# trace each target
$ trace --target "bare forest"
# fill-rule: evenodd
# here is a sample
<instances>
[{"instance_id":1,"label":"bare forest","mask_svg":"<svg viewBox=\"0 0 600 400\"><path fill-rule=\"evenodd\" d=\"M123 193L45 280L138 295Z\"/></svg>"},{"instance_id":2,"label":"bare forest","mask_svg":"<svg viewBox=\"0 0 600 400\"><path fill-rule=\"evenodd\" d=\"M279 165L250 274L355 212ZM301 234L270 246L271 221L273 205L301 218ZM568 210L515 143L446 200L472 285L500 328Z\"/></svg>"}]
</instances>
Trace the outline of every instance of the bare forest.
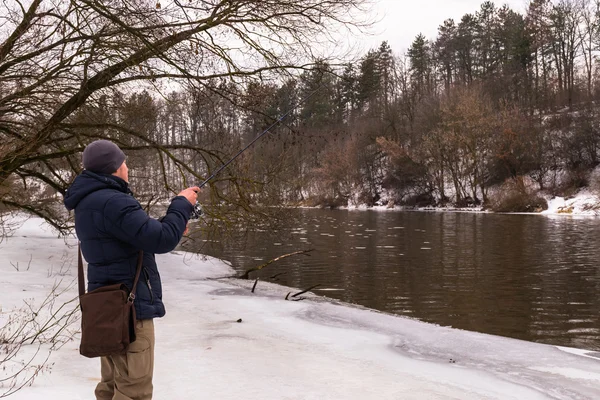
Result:
<instances>
[{"instance_id":1,"label":"bare forest","mask_svg":"<svg viewBox=\"0 0 600 400\"><path fill-rule=\"evenodd\" d=\"M369 22L354 18L366 12L360 0L198 1L171 2L74 0L70 2L35 0L0 4L0 207L30 211L65 229L70 224L61 209L62 194L81 169L79 156L86 144L101 137L116 141L128 155L132 188L145 207L162 203L184 186L198 184L265 129L277 122L267 135L208 185L201 197L207 214L223 221L260 217L264 206L299 205L333 207L351 205L465 206L479 205L505 211L532 211L545 207L537 192L567 195L592 183L591 173L599 163L600 131L597 100L600 96L600 0L532 0L524 15L488 1L459 20L440 21L437 37L417 36L408 49L393 49L385 42L353 61L338 62L320 57L313 49L337 46L332 31L364 28Z\"/></svg>"}]
</instances>

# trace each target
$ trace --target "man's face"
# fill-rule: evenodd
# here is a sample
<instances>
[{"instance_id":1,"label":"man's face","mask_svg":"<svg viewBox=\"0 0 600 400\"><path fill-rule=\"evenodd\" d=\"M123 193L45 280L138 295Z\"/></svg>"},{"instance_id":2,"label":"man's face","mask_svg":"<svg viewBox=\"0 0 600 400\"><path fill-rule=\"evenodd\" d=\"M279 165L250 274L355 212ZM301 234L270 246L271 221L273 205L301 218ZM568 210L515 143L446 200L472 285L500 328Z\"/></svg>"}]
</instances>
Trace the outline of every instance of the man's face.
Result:
<instances>
[{"instance_id":1,"label":"man's face","mask_svg":"<svg viewBox=\"0 0 600 400\"><path fill-rule=\"evenodd\" d=\"M122 179L126 182L129 183L128 176L128 168L125 161L123 163L117 170L113 175L114 175Z\"/></svg>"}]
</instances>

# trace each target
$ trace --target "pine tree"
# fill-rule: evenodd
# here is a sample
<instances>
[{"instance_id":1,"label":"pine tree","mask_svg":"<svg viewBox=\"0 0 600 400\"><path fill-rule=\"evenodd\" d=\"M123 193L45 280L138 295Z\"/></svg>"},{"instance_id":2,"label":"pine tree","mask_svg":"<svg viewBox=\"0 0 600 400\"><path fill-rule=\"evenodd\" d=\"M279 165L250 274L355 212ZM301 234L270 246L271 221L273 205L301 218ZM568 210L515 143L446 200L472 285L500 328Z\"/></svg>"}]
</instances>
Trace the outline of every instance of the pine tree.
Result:
<instances>
[{"instance_id":1,"label":"pine tree","mask_svg":"<svg viewBox=\"0 0 600 400\"><path fill-rule=\"evenodd\" d=\"M440 67L440 71L446 92L448 93L453 82L456 68L456 54L457 28L453 19L447 19L438 29L438 36L434 46L434 52L436 61Z\"/></svg>"},{"instance_id":2,"label":"pine tree","mask_svg":"<svg viewBox=\"0 0 600 400\"><path fill-rule=\"evenodd\" d=\"M432 90L431 80L432 70L432 57L430 44L423 34L419 34L415 39L408 51L408 55L410 62L410 68L411 80L416 92L420 97L430 93Z\"/></svg>"}]
</instances>

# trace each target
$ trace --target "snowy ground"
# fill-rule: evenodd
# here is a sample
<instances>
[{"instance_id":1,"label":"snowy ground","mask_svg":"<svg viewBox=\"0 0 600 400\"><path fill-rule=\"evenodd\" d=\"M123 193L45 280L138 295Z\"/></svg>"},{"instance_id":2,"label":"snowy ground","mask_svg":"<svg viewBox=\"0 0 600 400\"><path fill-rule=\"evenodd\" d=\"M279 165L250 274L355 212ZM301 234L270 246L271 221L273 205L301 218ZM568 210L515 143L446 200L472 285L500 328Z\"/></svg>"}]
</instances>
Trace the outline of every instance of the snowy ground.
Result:
<instances>
[{"instance_id":1,"label":"snowy ground","mask_svg":"<svg viewBox=\"0 0 600 400\"><path fill-rule=\"evenodd\" d=\"M587 189L584 189L571 198L545 196L548 203L548 209L539 213L518 213L522 214L567 215L586 216L600 216L600 197ZM468 212L482 212L482 207L466 207L462 208L450 207L426 207L417 209L420 211L437 211ZM364 205L345 207L346 209L351 210L396 211L413 210L415 208L398 206L391 208L384 206L378 206L368 207Z\"/></svg>"},{"instance_id":2,"label":"snowy ground","mask_svg":"<svg viewBox=\"0 0 600 400\"><path fill-rule=\"evenodd\" d=\"M543 211L542 214L560 214L583 215L597 216L600 215L600 198L588 190L582 190L574 197L567 199L560 197L552 198L548 200L548 210Z\"/></svg>"},{"instance_id":3,"label":"snowy ground","mask_svg":"<svg viewBox=\"0 0 600 400\"><path fill-rule=\"evenodd\" d=\"M163 280L167 316L156 323L155 399L217 399L221 400L258 399L336 399L570 399L600 399L600 354L581 350L562 348L447 328L332 302L314 295L302 302L285 301L284 297L290 289L259 281L256 293L250 293L251 282L217 278L231 275L230 267L218 260L177 252L157 257ZM37 219L31 219L10 238L0 243L0 326L14 307L20 307L25 298L43 299L57 277L62 277L64 286L76 278L75 239L60 239ZM72 341L53 354L51 360L55 363L50 373L40 375L33 385L15 394L11 399L91 399L99 374L99 361L78 356L77 341ZM67 296L76 297L76 287L71 287Z\"/></svg>"}]
</instances>

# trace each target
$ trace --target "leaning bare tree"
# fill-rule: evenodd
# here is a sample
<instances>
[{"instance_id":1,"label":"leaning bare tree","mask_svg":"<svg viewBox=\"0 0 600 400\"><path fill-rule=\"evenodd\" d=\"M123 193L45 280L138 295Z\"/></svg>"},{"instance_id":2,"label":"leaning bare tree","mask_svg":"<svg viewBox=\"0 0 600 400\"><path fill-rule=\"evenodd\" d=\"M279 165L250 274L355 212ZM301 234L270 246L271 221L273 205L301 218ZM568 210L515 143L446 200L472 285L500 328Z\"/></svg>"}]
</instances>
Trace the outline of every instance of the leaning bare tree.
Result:
<instances>
[{"instance_id":1,"label":"leaning bare tree","mask_svg":"<svg viewBox=\"0 0 600 400\"><path fill-rule=\"evenodd\" d=\"M226 80L238 84L254 79L262 79L275 72L308 67L320 42L331 42L339 31L363 25L355 16L366 15L362 9L367 0L16 0L0 4L0 207L25 210L45 218L59 229L66 226L55 206L74 175L81 171L78 155L87 143L98 138L107 138L118 142L125 151L133 152L151 149L163 167L168 163L183 175L200 180L229 153L223 149L210 149L192 141L169 142L141 131L106 120L87 110L101 107L101 102L115 90L132 92L144 90L157 94L166 93L184 82L200 89L219 90L214 80ZM197 171L189 167L189 156L203 161L204 167ZM243 190L234 176L228 176L232 194ZM227 90L217 93L227 97Z\"/></svg>"}]
</instances>

